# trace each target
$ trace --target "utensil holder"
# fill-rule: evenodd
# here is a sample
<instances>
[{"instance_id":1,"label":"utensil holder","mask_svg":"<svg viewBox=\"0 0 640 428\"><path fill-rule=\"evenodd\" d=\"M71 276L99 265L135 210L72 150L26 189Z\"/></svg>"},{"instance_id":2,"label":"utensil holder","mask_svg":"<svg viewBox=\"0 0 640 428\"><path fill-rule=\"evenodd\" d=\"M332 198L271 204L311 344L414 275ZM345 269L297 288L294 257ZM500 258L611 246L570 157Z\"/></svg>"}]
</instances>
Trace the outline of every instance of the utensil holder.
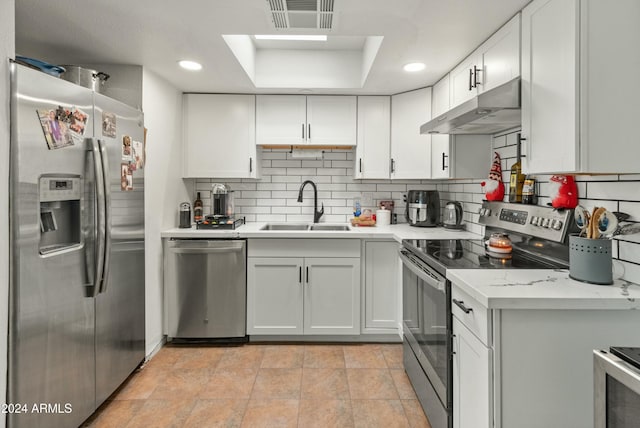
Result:
<instances>
[{"instance_id":1,"label":"utensil holder","mask_svg":"<svg viewBox=\"0 0 640 428\"><path fill-rule=\"evenodd\" d=\"M584 282L601 285L609 285L613 284L612 256L612 240L608 239L593 239L583 238L576 235L570 235L569 239L570 249L569 255L570 271L569 278Z\"/></svg>"}]
</instances>

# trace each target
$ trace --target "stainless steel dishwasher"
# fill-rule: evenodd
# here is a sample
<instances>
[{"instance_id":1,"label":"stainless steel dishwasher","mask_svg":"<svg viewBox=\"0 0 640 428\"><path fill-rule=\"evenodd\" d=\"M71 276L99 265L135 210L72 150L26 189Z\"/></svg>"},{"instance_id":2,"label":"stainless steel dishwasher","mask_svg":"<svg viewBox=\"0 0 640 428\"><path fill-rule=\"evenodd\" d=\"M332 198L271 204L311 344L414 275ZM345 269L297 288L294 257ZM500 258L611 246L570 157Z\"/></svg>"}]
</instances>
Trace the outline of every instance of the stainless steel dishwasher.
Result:
<instances>
[{"instance_id":1,"label":"stainless steel dishwasher","mask_svg":"<svg viewBox=\"0 0 640 428\"><path fill-rule=\"evenodd\" d=\"M167 326L168 340L179 339L213 339L246 340L246 240L171 239L165 242L165 307L167 315Z\"/></svg>"}]
</instances>

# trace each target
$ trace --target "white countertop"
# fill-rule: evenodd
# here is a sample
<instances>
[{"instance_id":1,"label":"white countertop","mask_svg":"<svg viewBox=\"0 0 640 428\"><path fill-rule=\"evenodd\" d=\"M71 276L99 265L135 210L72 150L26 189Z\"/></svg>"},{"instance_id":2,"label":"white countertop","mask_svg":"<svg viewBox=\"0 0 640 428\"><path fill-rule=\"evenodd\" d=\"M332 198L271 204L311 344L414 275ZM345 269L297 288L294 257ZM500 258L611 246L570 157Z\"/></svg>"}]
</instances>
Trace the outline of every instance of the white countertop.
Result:
<instances>
[{"instance_id":1,"label":"white countertop","mask_svg":"<svg viewBox=\"0 0 640 428\"><path fill-rule=\"evenodd\" d=\"M613 285L606 286L585 283L569 278L569 271L562 269L553 270L535 269L452 269L447 271L447 277L452 283L490 309L640 309L640 286L617 279Z\"/></svg>"},{"instance_id":2,"label":"white countertop","mask_svg":"<svg viewBox=\"0 0 640 428\"><path fill-rule=\"evenodd\" d=\"M328 231L324 230L318 231L271 231L259 230L268 223L264 222L250 222L234 230L196 230L195 226L190 229L175 228L163 231L161 235L162 238L184 238L188 239L201 238L227 239L232 238L331 238L372 239L392 239L400 242L404 239L480 239L480 235L470 232L446 229L442 227L423 228L410 226L406 224L401 224L385 226L365 227L353 227L348 231Z\"/></svg>"}]
</instances>

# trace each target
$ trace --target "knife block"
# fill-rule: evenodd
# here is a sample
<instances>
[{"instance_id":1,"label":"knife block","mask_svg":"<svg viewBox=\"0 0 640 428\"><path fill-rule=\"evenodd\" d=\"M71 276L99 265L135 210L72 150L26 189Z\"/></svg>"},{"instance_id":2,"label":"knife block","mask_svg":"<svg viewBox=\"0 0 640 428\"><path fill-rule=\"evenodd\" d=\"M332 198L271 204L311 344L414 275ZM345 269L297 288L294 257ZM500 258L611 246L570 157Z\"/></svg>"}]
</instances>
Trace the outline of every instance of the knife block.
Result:
<instances>
[{"instance_id":1,"label":"knife block","mask_svg":"<svg viewBox=\"0 0 640 428\"><path fill-rule=\"evenodd\" d=\"M612 239L593 239L583 238L576 235L570 235L569 240L569 248L570 278L584 282L601 285L609 285L613 284L612 254Z\"/></svg>"}]
</instances>

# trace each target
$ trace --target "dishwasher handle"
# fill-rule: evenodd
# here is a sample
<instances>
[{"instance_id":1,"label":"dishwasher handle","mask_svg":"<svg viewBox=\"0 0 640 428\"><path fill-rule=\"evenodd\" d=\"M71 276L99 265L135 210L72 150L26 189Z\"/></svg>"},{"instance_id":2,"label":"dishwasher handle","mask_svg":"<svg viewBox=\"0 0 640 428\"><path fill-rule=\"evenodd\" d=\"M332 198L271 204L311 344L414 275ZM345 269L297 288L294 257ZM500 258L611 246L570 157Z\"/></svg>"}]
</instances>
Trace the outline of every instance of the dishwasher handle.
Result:
<instances>
[{"instance_id":1,"label":"dishwasher handle","mask_svg":"<svg viewBox=\"0 0 640 428\"><path fill-rule=\"evenodd\" d=\"M169 250L174 253L191 254L223 253L234 252L240 252L244 250L246 243L244 240L240 241L220 240L171 240L168 244Z\"/></svg>"}]
</instances>

